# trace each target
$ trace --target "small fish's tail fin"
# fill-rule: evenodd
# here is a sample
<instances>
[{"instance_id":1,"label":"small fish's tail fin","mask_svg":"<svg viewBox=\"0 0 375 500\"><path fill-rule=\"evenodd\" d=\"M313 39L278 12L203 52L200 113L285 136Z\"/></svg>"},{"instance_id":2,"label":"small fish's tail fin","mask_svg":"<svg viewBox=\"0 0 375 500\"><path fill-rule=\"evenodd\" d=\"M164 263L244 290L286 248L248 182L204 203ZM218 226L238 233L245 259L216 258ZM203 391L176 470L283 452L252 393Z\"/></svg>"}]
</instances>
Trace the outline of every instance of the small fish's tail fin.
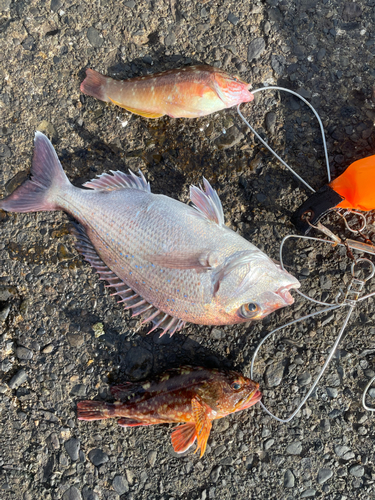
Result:
<instances>
[{"instance_id":1,"label":"small fish's tail fin","mask_svg":"<svg viewBox=\"0 0 375 500\"><path fill-rule=\"evenodd\" d=\"M80 420L88 420L86 421L94 420L98 420L110 418L116 416L116 405L109 403L97 401L82 401L77 403L77 418Z\"/></svg>"},{"instance_id":2,"label":"small fish's tail fin","mask_svg":"<svg viewBox=\"0 0 375 500\"><path fill-rule=\"evenodd\" d=\"M107 95L107 91L106 90L109 78L101 74L96 71L91 69L86 69L86 77L81 84L80 89L83 93L89 95L98 99L107 102L111 102Z\"/></svg>"},{"instance_id":3,"label":"small fish's tail fin","mask_svg":"<svg viewBox=\"0 0 375 500\"><path fill-rule=\"evenodd\" d=\"M48 138L40 132L36 132L34 153L31 171L31 179L26 181L8 197L0 201L0 209L12 212L32 212L58 210L59 208L54 199L55 194L63 187L68 187L70 183L63 170L54 148Z\"/></svg>"}]
</instances>

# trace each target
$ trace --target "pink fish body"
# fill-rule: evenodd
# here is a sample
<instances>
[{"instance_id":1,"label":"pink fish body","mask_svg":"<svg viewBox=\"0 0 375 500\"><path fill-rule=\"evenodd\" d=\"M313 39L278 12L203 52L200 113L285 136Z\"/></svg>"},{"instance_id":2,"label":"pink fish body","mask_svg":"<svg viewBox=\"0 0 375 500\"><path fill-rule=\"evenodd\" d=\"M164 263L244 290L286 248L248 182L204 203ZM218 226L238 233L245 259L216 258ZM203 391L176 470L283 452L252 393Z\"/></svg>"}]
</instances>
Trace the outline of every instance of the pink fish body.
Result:
<instances>
[{"instance_id":1,"label":"pink fish body","mask_svg":"<svg viewBox=\"0 0 375 500\"><path fill-rule=\"evenodd\" d=\"M146 426L164 423L184 423L173 431L171 438L174 450L179 453L187 451L197 439L197 452L200 448L202 457L205 451L213 420L219 419L231 414L248 408L257 403L261 398L259 384L234 371L227 371L215 369L206 369L198 367L183 366L166 372L154 380L137 383L128 383L112 387L111 392L117 400L114 404L97 401L82 401L77 404L77 415L79 420L98 420L119 417L118 424L124 427Z\"/></svg>"},{"instance_id":2,"label":"pink fish body","mask_svg":"<svg viewBox=\"0 0 375 500\"><path fill-rule=\"evenodd\" d=\"M81 85L81 91L84 93L106 102L111 102L133 113L149 118L157 118L162 116L194 118L204 116L241 103L253 101L254 97L248 89L249 85L238 78L231 76L220 69L205 65L190 66L146 76L120 81L102 75L92 69L88 69L86 78Z\"/></svg>"},{"instance_id":3,"label":"pink fish body","mask_svg":"<svg viewBox=\"0 0 375 500\"><path fill-rule=\"evenodd\" d=\"M88 189L75 188L67 179L51 143L43 134L37 131L36 136L31 180L27 181L12 194L0 202L0 209L16 212L63 210L73 216L79 223L76 228L77 248L98 272L101 278L107 281L128 309L132 309L134 316L142 315L145 321L154 321L154 328L159 327L172 334L187 322L210 325L234 324L262 318L274 310L294 303L288 290L299 287L299 282L276 264L265 254L238 234L225 226L222 207L217 194L205 179L204 188L191 187L190 194L194 207L186 205L169 197L152 194L149 186L142 174L138 177L132 173L115 172L111 175L105 174L85 184Z\"/></svg>"}]
</instances>

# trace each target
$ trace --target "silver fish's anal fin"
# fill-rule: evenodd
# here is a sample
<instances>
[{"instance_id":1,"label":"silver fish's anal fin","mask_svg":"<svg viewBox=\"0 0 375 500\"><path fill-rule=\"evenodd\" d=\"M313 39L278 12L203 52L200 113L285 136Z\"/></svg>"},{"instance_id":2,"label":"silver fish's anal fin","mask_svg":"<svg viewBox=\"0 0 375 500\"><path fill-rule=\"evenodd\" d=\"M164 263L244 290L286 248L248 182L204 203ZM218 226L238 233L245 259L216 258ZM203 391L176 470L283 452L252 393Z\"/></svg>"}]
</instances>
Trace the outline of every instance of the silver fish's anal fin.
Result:
<instances>
[{"instance_id":1,"label":"silver fish's anal fin","mask_svg":"<svg viewBox=\"0 0 375 500\"><path fill-rule=\"evenodd\" d=\"M141 190L147 192L151 192L150 184L146 180L142 172L139 169L139 177L130 170L129 169L130 174L126 174L120 171L111 171L112 175L105 173L90 181L86 182L83 186L94 190L107 191L111 191L129 188Z\"/></svg>"},{"instance_id":2,"label":"silver fish's anal fin","mask_svg":"<svg viewBox=\"0 0 375 500\"><path fill-rule=\"evenodd\" d=\"M149 255L148 258L152 263L169 269L193 269L198 272L202 272L210 270L216 265L215 255L212 254L208 251L202 251L198 253L178 252L174 252L162 254Z\"/></svg>"},{"instance_id":3,"label":"silver fish's anal fin","mask_svg":"<svg viewBox=\"0 0 375 500\"><path fill-rule=\"evenodd\" d=\"M125 303L125 309L132 309L133 316L137 316L145 313L146 317L141 323L145 323L153 320L154 326L149 333L158 328L164 329L160 336L168 332L171 336L177 331L181 330L185 325L184 321L164 313L141 297L138 293L135 292L114 273L101 259L98 255L85 230L80 224L72 223L70 227L70 231L76 239L76 248L98 273L101 280L109 281L109 286L114 288L117 291L112 295L118 295L121 299L119 302Z\"/></svg>"},{"instance_id":4,"label":"silver fish's anal fin","mask_svg":"<svg viewBox=\"0 0 375 500\"><path fill-rule=\"evenodd\" d=\"M204 190L201 185L199 187L195 186L190 186L190 198L200 216L221 226L225 225L223 209L221 202L217 193L211 186L207 179L203 178Z\"/></svg>"}]
</instances>

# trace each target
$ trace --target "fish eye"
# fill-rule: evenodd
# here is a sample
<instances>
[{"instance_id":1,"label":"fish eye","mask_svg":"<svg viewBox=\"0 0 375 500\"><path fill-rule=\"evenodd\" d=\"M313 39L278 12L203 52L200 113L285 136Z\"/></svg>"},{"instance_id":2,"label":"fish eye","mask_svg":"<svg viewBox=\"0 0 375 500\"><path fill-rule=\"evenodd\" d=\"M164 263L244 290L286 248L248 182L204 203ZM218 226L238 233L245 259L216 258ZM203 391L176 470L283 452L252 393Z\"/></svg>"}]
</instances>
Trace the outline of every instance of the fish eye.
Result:
<instances>
[{"instance_id":1,"label":"fish eye","mask_svg":"<svg viewBox=\"0 0 375 500\"><path fill-rule=\"evenodd\" d=\"M233 79L236 83L237 82L239 81L239 78L236 76L234 76Z\"/></svg>"},{"instance_id":2,"label":"fish eye","mask_svg":"<svg viewBox=\"0 0 375 500\"><path fill-rule=\"evenodd\" d=\"M240 389L241 389L242 386L241 385L239 382L234 382L231 384L231 388L236 391Z\"/></svg>"},{"instance_id":3,"label":"fish eye","mask_svg":"<svg viewBox=\"0 0 375 500\"><path fill-rule=\"evenodd\" d=\"M240 309L240 316L241 316L246 319L248 319L256 315L256 314L260 309L258 305L254 303L249 303L242 305Z\"/></svg>"}]
</instances>

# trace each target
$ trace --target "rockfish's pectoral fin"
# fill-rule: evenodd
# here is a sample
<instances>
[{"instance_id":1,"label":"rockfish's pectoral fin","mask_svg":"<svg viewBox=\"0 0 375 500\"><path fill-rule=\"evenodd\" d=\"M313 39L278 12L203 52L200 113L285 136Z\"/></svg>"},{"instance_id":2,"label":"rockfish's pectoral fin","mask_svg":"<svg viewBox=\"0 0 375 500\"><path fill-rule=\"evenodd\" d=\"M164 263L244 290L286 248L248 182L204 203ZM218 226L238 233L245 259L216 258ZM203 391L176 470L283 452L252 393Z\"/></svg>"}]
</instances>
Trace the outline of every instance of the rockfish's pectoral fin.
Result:
<instances>
[{"instance_id":1,"label":"rockfish's pectoral fin","mask_svg":"<svg viewBox=\"0 0 375 500\"><path fill-rule=\"evenodd\" d=\"M174 252L162 254L149 255L148 258L153 264L170 269L193 269L199 272L203 272L212 269L212 265L210 262L210 257L209 250L205 252L196 253L180 252Z\"/></svg>"},{"instance_id":2,"label":"rockfish's pectoral fin","mask_svg":"<svg viewBox=\"0 0 375 500\"><path fill-rule=\"evenodd\" d=\"M147 426L152 424L149 424L149 423L134 419L125 417L123 417L117 421L118 424L123 427L130 427Z\"/></svg>"},{"instance_id":3,"label":"rockfish's pectoral fin","mask_svg":"<svg viewBox=\"0 0 375 500\"><path fill-rule=\"evenodd\" d=\"M224 225L224 215L222 205L216 191L211 186L207 179L203 178L204 186L204 190L201 185L199 187L193 186L190 187L190 198L199 215L210 221L214 222L220 226Z\"/></svg>"},{"instance_id":4,"label":"rockfish's pectoral fin","mask_svg":"<svg viewBox=\"0 0 375 500\"><path fill-rule=\"evenodd\" d=\"M136 114L146 118L158 118L164 116L164 113L147 112L143 110L132 108L121 103L115 100L108 96L108 98L111 102L120 107L134 114Z\"/></svg>"},{"instance_id":5,"label":"rockfish's pectoral fin","mask_svg":"<svg viewBox=\"0 0 375 500\"><path fill-rule=\"evenodd\" d=\"M146 180L142 172L139 169L139 177L130 170L128 175L120 171L111 171L112 175L105 173L100 175L96 178L86 182L83 186L94 190L107 191L111 191L129 188L141 190L147 192L151 192L150 185Z\"/></svg>"},{"instance_id":6,"label":"rockfish's pectoral fin","mask_svg":"<svg viewBox=\"0 0 375 500\"><path fill-rule=\"evenodd\" d=\"M171 435L171 440L173 448L176 453L183 453L189 449L193 444L197 436L196 431L196 427L194 423L188 423L181 425L174 430Z\"/></svg>"},{"instance_id":7,"label":"rockfish's pectoral fin","mask_svg":"<svg viewBox=\"0 0 375 500\"><path fill-rule=\"evenodd\" d=\"M206 449L208 439L212 427L212 423L208 416L208 411L212 410L204 403L201 403L197 398L193 398L191 403L195 420L195 425L197 436L197 449L195 450L195 454L200 448L200 457L203 456Z\"/></svg>"}]
</instances>

